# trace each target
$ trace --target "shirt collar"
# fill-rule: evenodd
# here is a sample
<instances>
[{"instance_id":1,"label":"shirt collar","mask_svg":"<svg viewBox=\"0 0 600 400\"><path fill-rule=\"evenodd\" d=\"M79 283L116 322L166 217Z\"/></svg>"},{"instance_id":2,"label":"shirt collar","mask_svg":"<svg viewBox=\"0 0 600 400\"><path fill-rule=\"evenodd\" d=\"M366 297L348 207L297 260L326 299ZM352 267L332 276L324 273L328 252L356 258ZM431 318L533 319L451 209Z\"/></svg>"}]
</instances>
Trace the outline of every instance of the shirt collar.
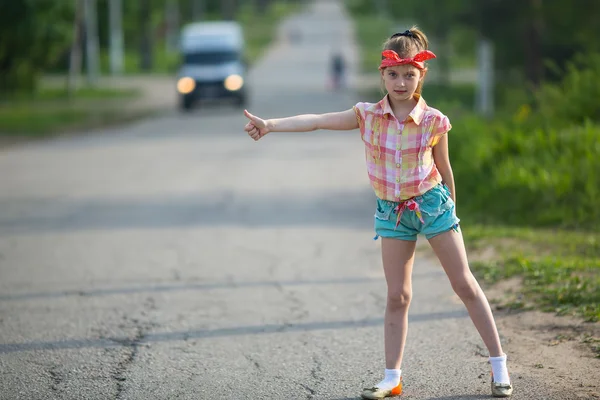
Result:
<instances>
[{"instance_id":1,"label":"shirt collar","mask_svg":"<svg viewBox=\"0 0 600 400\"><path fill-rule=\"evenodd\" d=\"M419 126L422 121L427 108L427 105L423 97L416 93L415 96L418 101L416 105L413 109L408 116ZM384 115L387 114L394 115L390 105L387 94L380 102L381 107Z\"/></svg>"}]
</instances>

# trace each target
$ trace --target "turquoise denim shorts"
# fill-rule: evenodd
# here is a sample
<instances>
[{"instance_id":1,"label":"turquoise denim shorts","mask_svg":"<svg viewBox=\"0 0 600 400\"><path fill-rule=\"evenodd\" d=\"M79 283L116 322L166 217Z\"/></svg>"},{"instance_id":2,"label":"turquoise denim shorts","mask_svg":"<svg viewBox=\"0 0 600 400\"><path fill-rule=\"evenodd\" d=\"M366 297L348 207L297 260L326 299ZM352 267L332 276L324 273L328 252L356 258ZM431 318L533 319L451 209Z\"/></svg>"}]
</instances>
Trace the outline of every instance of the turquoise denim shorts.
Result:
<instances>
[{"instance_id":1,"label":"turquoise denim shorts","mask_svg":"<svg viewBox=\"0 0 600 400\"><path fill-rule=\"evenodd\" d=\"M428 239L452 229L458 232L460 219L456 216L454 202L450 196L450 192L446 185L441 183L422 195L400 202L377 199L377 209L375 215L375 240L380 237L412 241L417 241L417 234L422 234Z\"/></svg>"}]
</instances>

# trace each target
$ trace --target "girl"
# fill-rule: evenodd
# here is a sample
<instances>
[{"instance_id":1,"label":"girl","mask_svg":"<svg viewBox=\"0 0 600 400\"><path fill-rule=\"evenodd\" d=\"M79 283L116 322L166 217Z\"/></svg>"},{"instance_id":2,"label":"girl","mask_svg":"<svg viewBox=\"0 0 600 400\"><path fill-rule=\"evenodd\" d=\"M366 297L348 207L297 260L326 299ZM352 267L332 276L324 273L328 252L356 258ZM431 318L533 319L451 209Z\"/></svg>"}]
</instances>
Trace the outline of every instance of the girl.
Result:
<instances>
[{"instance_id":1,"label":"girl","mask_svg":"<svg viewBox=\"0 0 600 400\"><path fill-rule=\"evenodd\" d=\"M320 129L337 130L349 130L359 128L365 147L368 176L377 197L375 217L375 239L382 237L382 258L387 287L387 301L384 327L385 371L383 380L362 392L361 397L368 399L379 399L402 394L401 365L407 332L408 312L412 294L411 281L417 234L425 235L446 273L455 292L464 303L473 322L489 352L492 371L491 391L494 397L509 397L513 392L498 334L489 304L481 288L469 269L466 253L455 210L455 185L448 152L448 131L452 128L449 119L439 111L427 105L420 93L427 70L424 61L436 57L428 48L428 40L421 31L414 27L404 32L395 34L385 42L380 69L387 94L379 103L359 103L347 111L315 115L301 115L285 118L264 120L245 111L248 122L244 129L254 140L258 140L270 132L302 132Z\"/></svg>"}]
</instances>

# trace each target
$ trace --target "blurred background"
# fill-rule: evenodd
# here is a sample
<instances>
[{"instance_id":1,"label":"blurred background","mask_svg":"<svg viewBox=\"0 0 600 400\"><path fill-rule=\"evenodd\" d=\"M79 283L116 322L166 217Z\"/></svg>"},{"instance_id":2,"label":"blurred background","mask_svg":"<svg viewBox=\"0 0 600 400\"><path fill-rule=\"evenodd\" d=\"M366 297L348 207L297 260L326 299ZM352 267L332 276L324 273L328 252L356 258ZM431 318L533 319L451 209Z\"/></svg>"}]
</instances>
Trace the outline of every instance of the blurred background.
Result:
<instances>
[{"instance_id":1,"label":"blurred background","mask_svg":"<svg viewBox=\"0 0 600 400\"><path fill-rule=\"evenodd\" d=\"M471 245L490 238L509 237L528 246L516 248L510 240L500 250L506 256L499 261L475 264L490 281L515 274L537 277L539 285L562 282L541 302L551 309L576 309L592 321L600 317L600 240L600 196L600 1L574 0L568 3L557 0L347 0L342 2L355 30L353 39L360 50L357 65L338 66L331 53L331 69L323 69L319 84L336 90L335 71L356 70L354 78L344 81L344 91L356 94L356 101L378 101L382 96L378 72L381 45L390 34L418 25L428 35L437 58L432 63L423 94L428 103L449 115L453 125L450 143L461 218L471 226L464 231ZM306 0L25 0L0 2L0 135L4 142L88 129L142 117L179 106L176 84L182 62L180 31L187 24L200 21L229 20L240 24L245 38L244 63L250 71L274 39L278 24L314 2ZM291 30L288 38L290 42L306 40Z\"/></svg>"}]
</instances>

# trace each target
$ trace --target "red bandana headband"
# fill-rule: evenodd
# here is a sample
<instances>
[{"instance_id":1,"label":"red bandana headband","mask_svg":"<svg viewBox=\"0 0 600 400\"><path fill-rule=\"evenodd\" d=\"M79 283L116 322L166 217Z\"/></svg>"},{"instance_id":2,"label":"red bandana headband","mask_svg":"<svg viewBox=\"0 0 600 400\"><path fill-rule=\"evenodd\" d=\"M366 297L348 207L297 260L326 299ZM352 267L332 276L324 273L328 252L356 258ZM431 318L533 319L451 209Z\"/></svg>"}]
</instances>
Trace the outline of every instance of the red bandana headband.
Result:
<instances>
[{"instance_id":1,"label":"red bandana headband","mask_svg":"<svg viewBox=\"0 0 600 400\"><path fill-rule=\"evenodd\" d=\"M424 68L423 62L430 59L436 58L435 54L429 50L425 50L418 53L412 58L400 58L396 52L392 50L386 50L382 52L383 58L379 67L380 70L385 68L394 66L410 64L420 69Z\"/></svg>"}]
</instances>

